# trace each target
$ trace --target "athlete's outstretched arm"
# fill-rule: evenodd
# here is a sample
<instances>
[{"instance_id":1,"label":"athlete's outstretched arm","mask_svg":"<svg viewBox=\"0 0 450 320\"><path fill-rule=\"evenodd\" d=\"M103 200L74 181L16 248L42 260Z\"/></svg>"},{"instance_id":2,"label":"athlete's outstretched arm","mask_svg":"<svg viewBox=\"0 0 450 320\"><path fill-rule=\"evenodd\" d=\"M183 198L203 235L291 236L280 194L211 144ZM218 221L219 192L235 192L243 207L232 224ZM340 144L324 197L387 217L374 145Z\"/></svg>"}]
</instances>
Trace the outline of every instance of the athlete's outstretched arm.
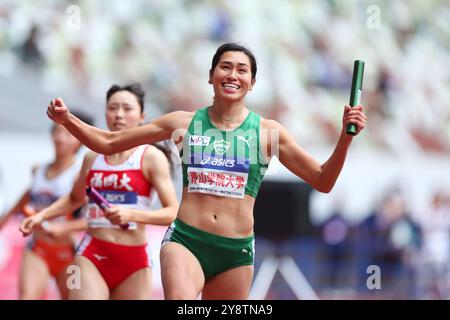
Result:
<instances>
[{"instance_id":1,"label":"athlete's outstretched arm","mask_svg":"<svg viewBox=\"0 0 450 320\"><path fill-rule=\"evenodd\" d=\"M6 213L1 216L0 217L0 230L1 230L3 226L7 223L8 219L16 213L21 211L25 205L29 203L30 201L30 191L28 188L14 206Z\"/></svg>"},{"instance_id":2,"label":"athlete's outstretched arm","mask_svg":"<svg viewBox=\"0 0 450 320\"><path fill-rule=\"evenodd\" d=\"M55 223L53 223L47 226L44 230L46 234L52 237L57 238L75 231L84 231L88 229L88 225L87 220L86 218L80 218L78 219L72 220Z\"/></svg>"},{"instance_id":3,"label":"athlete's outstretched arm","mask_svg":"<svg viewBox=\"0 0 450 320\"><path fill-rule=\"evenodd\" d=\"M30 202L31 198L31 189L29 188L23 193L21 197L11 209L0 217L0 230L1 230L3 226L7 223L8 219L16 213L22 212L28 214L25 212L23 212L26 209L26 205ZM37 165L33 167L32 171L32 175L34 176L38 167Z\"/></svg>"},{"instance_id":4,"label":"athlete's outstretched arm","mask_svg":"<svg viewBox=\"0 0 450 320\"><path fill-rule=\"evenodd\" d=\"M124 151L140 145L154 143L159 141L171 139L175 130L180 129L187 129L187 128L194 113L180 111L174 112L164 115L145 125L139 127L118 131L112 132L93 127L85 123L70 113L69 109L60 97L51 101L47 110L47 114L52 121L63 125L78 139L86 146L90 149L99 153L108 155Z\"/></svg>"},{"instance_id":5,"label":"athlete's outstretched arm","mask_svg":"<svg viewBox=\"0 0 450 320\"><path fill-rule=\"evenodd\" d=\"M350 146L353 136L346 134L346 123L353 123L357 125L357 135L365 127L366 117L363 112L363 106L357 106L352 108L345 106L343 118L343 127L337 144L332 154L327 161L321 164L299 146L295 140L282 125L272 120L262 120L263 129L269 130L276 130L279 135L278 145L268 139L269 150L272 155L278 152L279 161L296 175L305 181L318 191L326 193L331 191L343 167L349 146Z\"/></svg>"}]
</instances>

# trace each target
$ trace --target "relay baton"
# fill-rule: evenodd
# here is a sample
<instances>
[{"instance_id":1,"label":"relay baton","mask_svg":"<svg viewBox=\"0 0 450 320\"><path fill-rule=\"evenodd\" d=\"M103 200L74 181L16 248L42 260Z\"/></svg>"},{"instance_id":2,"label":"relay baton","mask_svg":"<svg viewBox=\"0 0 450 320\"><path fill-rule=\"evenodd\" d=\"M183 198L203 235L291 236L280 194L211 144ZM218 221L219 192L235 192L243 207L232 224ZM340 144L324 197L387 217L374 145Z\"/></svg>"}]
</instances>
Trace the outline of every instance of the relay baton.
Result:
<instances>
[{"instance_id":1,"label":"relay baton","mask_svg":"<svg viewBox=\"0 0 450 320\"><path fill-rule=\"evenodd\" d=\"M107 210L106 209L111 207L111 206L105 198L93 187L89 187L86 189L86 193L89 197L91 199L103 210ZM129 228L129 224L127 223L119 226L124 230L126 230Z\"/></svg>"},{"instance_id":2,"label":"relay baton","mask_svg":"<svg viewBox=\"0 0 450 320\"><path fill-rule=\"evenodd\" d=\"M350 98L349 105L352 107L359 105L361 100L362 87L364 70L364 61L360 60L355 60L354 63L352 81ZM346 127L347 134L351 135L355 135L357 130L357 126L353 123L349 123Z\"/></svg>"}]
</instances>

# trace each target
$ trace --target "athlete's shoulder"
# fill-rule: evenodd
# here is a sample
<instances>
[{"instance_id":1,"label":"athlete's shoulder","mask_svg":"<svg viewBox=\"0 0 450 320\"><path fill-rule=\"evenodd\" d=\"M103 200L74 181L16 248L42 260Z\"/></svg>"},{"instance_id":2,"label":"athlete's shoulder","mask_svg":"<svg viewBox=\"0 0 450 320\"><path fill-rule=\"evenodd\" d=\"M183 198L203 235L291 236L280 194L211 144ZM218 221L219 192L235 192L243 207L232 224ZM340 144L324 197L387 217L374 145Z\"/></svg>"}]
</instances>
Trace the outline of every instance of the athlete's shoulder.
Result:
<instances>
[{"instance_id":1,"label":"athlete's shoulder","mask_svg":"<svg viewBox=\"0 0 450 320\"><path fill-rule=\"evenodd\" d=\"M145 150L143 154L143 160L144 162L148 162L150 163L158 161L165 160L166 158L164 151L162 149L166 147L160 146L156 146L152 144L153 145L147 145Z\"/></svg>"},{"instance_id":2,"label":"athlete's shoulder","mask_svg":"<svg viewBox=\"0 0 450 320\"><path fill-rule=\"evenodd\" d=\"M178 117L192 117L195 113L197 111L187 111L177 110L179 111L175 111L171 112L171 114L176 115Z\"/></svg>"},{"instance_id":3,"label":"athlete's shoulder","mask_svg":"<svg viewBox=\"0 0 450 320\"><path fill-rule=\"evenodd\" d=\"M156 120L155 122L160 123L161 127L166 127L164 128L172 130L181 129L186 129L189 125L191 121L194 116L195 112L183 111L176 111L165 114Z\"/></svg>"},{"instance_id":4,"label":"athlete's shoulder","mask_svg":"<svg viewBox=\"0 0 450 320\"><path fill-rule=\"evenodd\" d=\"M155 183L155 178L165 174L168 174L170 177L170 166L169 161L165 152L162 147L153 145L149 145L146 149L143 155L142 160L141 169L147 179L151 184Z\"/></svg>"},{"instance_id":5,"label":"athlete's shoulder","mask_svg":"<svg viewBox=\"0 0 450 320\"><path fill-rule=\"evenodd\" d=\"M196 113L193 111L184 111L178 110L180 111L174 111L166 114L162 116L168 118L182 119L191 117Z\"/></svg>"},{"instance_id":6,"label":"athlete's shoulder","mask_svg":"<svg viewBox=\"0 0 450 320\"><path fill-rule=\"evenodd\" d=\"M96 158L99 154L93 151L90 150L86 152L84 156L84 160L92 160Z\"/></svg>"},{"instance_id":7,"label":"athlete's shoulder","mask_svg":"<svg viewBox=\"0 0 450 320\"><path fill-rule=\"evenodd\" d=\"M279 129L283 128L281 124L275 120L263 118L261 115L260 120L262 130L263 129L269 130L272 129Z\"/></svg>"},{"instance_id":8,"label":"athlete's shoulder","mask_svg":"<svg viewBox=\"0 0 450 320\"><path fill-rule=\"evenodd\" d=\"M89 169L93 166L92 165L99 154L93 151L90 150L86 152L83 159L82 168L85 169Z\"/></svg>"},{"instance_id":9,"label":"athlete's shoulder","mask_svg":"<svg viewBox=\"0 0 450 320\"><path fill-rule=\"evenodd\" d=\"M186 121L192 119L192 118L195 114L195 112L187 111L173 111L162 116L161 118L165 118L166 120L179 121Z\"/></svg>"}]
</instances>

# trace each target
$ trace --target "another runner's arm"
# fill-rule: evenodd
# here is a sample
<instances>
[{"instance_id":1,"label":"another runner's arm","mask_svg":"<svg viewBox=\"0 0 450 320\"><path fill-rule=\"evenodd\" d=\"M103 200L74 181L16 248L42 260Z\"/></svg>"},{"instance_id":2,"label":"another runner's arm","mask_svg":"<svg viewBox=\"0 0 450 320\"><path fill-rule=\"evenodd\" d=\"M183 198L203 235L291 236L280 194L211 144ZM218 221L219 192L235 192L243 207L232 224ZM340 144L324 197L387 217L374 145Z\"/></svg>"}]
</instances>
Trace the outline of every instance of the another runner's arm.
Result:
<instances>
[{"instance_id":1,"label":"another runner's arm","mask_svg":"<svg viewBox=\"0 0 450 320\"><path fill-rule=\"evenodd\" d=\"M92 166L92 164L96 156L96 154L92 152L88 152L85 156L82 166L70 193L60 198L56 201L50 206L40 212L45 220L48 220L61 215L66 214L74 211L81 206L86 203L87 199L86 192L86 178Z\"/></svg>"},{"instance_id":2,"label":"another runner's arm","mask_svg":"<svg viewBox=\"0 0 450 320\"><path fill-rule=\"evenodd\" d=\"M53 223L49 225L45 228L45 232L50 236L59 237L75 231L84 231L88 229L88 224L87 219L83 218L79 218L81 219L78 219L66 221L61 222Z\"/></svg>"},{"instance_id":3,"label":"another runner's arm","mask_svg":"<svg viewBox=\"0 0 450 320\"><path fill-rule=\"evenodd\" d=\"M0 218L0 229L5 225L10 217L16 213L21 211L24 206L30 202L30 189L29 189L25 191L21 197L17 202L7 213L3 214Z\"/></svg>"},{"instance_id":4,"label":"another runner's arm","mask_svg":"<svg viewBox=\"0 0 450 320\"><path fill-rule=\"evenodd\" d=\"M88 152L85 156L82 167L70 193L61 197L49 206L36 214L24 220L19 229L25 235L29 234L39 225L46 220L72 212L85 203L87 199L85 192L86 184L86 178L89 171L95 158L96 154L92 152Z\"/></svg>"},{"instance_id":5,"label":"another runner's arm","mask_svg":"<svg viewBox=\"0 0 450 320\"><path fill-rule=\"evenodd\" d=\"M31 189L29 188L23 193L21 197L11 209L6 213L1 216L0 217L0 229L5 225L10 217L16 213L21 212L23 211L25 206L31 201ZM39 166L35 165L32 170L32 175L34 176Z\"/></svg>"},{"instance_id":6,"label":"another runner's arm","mask_svg":"<svg viewBox=\"0 0 450 320\"><path fill-rule=\"evenodd\" d=\"M47 113L50 119L65 126L70 132L86 146L90 149L99 153L108 155L124 151L140 145L154 143L159 141L171 139L175 131L179 129L187 129L194 113L188 112L178 111L166 114L143 126L112 132L104 130L88 125L70 113L69 109L64 103L62 99L58 98L51 101L48 107Z\"/></svg>"}]
</instances>

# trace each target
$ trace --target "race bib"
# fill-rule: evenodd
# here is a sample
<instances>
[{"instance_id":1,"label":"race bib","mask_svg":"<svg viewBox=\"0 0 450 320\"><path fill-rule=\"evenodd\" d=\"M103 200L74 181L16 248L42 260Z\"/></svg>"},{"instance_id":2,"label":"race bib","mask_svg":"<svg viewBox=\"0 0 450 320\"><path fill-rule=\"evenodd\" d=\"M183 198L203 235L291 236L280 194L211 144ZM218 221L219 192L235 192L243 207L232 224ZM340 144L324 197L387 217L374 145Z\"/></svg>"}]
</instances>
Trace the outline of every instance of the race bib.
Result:
<instances>
[{"instance_id":1,"label":"race bib","mask_svg":"<svg viewBox=\"0 0 450 320\"><path fill-rule=\"evenodd\" d=\"M119 229L120 226L112 224L105 216L104 211L91 200L87 206L87 210L86 217L87 218L89 227L94 228L110 228ZM137 194L134 192L112 191L99 191L102 195L110 204L126 206L132 206L137 204ZM129 222L128 230L137 230L137 222Z\"/></svg>"},{"instance_id":2,"label":"race bib","mask_svg":"<svg viewBox=\"0 0 450 320\"><path fill-rule=\"evenodd\" d=\"M223 158L215 156L207 156L199 162L201 163L194 163L188 166L187 171L189 184L188 185L188 192L195 192L233 198L244 198L245 192L245 188L247 184L249 165L248 160L233 158Z\"/></svg>"}]
</instances>

